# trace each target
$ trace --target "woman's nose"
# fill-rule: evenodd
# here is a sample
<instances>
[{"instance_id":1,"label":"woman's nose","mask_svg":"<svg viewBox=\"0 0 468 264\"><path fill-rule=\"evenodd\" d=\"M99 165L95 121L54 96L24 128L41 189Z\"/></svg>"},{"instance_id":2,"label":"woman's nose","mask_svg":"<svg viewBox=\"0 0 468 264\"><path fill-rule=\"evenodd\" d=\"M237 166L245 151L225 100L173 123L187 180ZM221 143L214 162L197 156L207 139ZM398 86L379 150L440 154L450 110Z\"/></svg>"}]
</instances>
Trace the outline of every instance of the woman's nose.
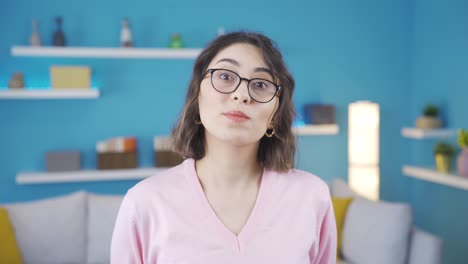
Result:
<instances>
[{"instance_id":1,"label":"woman's nose","mask_svg":"<svg viewBox=\"0 0 468 264\"><path fill-rule=\"evenodd\" d=\"M238 100L242 101L244 103L250 103L251 100L248 89L248 85L249 81L243 79L236 90L232 95L233 99L237 101Z\"/></svg>"}]
</instances>

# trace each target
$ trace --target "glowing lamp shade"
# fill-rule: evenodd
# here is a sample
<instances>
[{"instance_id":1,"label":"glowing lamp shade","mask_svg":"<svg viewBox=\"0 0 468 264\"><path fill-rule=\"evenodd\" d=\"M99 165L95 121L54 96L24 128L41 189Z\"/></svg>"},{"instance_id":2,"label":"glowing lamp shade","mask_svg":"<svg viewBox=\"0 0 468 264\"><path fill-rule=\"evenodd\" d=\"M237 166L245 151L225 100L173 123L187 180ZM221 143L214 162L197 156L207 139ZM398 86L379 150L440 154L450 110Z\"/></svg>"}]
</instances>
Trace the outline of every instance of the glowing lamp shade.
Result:
<instances>
[{"instance_id":1,"label":"glowing lamp shade","mask_svg":"<svg viewBox=\"0 0 468 264\"><path fill-rule=\"evenodd\" d=\"M367 101L358 101L350 104L348 111L348 159L349 165L348 176L348 180L350 187L363 196L369 199L375 200L379 200L379 187L380 183L379 176L379 128L380 124L379 105L375 103Z\"/></svg>"}]
</instances>

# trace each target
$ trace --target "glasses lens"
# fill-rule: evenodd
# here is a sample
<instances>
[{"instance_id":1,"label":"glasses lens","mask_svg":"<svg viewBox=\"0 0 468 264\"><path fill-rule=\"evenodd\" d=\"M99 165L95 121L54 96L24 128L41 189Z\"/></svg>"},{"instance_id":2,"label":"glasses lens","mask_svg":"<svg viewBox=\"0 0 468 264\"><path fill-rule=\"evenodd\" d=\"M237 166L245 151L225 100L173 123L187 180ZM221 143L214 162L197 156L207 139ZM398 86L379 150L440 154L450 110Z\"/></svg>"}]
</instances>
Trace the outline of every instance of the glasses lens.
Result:
<instances>
[{"instance_id":1,"label":"glasses lens","mask_svg":"<svg viewBox=\"0 0 468 264\"><path fill-rule=\"evenodd\" d=\"M255 100L259 102L267 102L269 101L275 96L277 89L275 84L267 80L261 79L252 79L250 83L249 88L249 92L251 97Z\"/></svg>"},{"instance_id":2,"label":"glasses lens","mask_svg":"<svg viewBox=\"0 0 468 264\"><path fill-rule=\"evenodd\" d=\"M236 88L239 83L239 76L233 72L226 70L217 70L212 73L212 84L214 88L220 92L225 93L229 93L236 89Z\"/></svg>"}]
</instances>

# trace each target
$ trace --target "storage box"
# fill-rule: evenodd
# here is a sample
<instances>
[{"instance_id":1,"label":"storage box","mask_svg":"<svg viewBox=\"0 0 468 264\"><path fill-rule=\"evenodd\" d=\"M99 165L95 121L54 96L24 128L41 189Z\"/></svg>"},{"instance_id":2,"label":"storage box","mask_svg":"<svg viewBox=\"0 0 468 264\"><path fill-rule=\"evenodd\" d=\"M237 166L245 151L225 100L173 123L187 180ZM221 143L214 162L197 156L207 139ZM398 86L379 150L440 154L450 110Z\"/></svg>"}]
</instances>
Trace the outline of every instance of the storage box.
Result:
<instances>
[{"instance_id":1,"label":"storage box","mask_svg":"<svg viewBox=\"0 0 468 264\"><path fill-rule=\"evenodd\" d=\"M107 152L103 153L97 153L97 169L117 169L136 168L138 163L137 158L137 152Z\"/></svg>"},{"instance_id":2,"label":"storage box","mask_svg":"<svg viewBox=\"0 0 468 264\"><path fill-rule=\"evenodd\" d=\"M59 171L71 171L80 170L80 151L52 151L46 153L45 156L46 170L50 172Z\"/></svg>"},{"instance_id":3,"label":"storage box","mask_svg":"<svg viewBox=\"0 0 468 264\"><path fill-rule=\"evenodd\" d=\"M178 165L183 162L183 158L177 153L172 151L168 151L163 150L159 151L155 151L154 154L154 163L156 167L170 167Z\"/></svg>"},{"instance_id":4,"label":"storage box","mask_svg":"<svg viewBox=\"0 0 468 264\"><path fill-rule=\"evenodd\" d=\"M304 106L304 120L306 124L335 124L335 107L334 105L322 104L308 104Z\"/></svg>"},{"instance_id":5,"label":"storage box","mask_svg":"<svg viewBox=\"0 0 468 264\"><path fill-rule=\"evenodd\" d=\"M154 138L154 165L157 167L170 167L178 165L183 162L183 157L177 153L173 151L171 146L170 137L164 137L158 136Z\"/></svg>"},{"instance_id":6,"label":"storage box","mask_svg":"<svg viewBox=\"0 0 468 264\"><path fill-rule=\"evenodd\" d=\"M51 66L50 69L51 86L55 89L78 88L90 88L91 78L91 71L90 67L84 66Z\"/></svg>"}]
</instances>

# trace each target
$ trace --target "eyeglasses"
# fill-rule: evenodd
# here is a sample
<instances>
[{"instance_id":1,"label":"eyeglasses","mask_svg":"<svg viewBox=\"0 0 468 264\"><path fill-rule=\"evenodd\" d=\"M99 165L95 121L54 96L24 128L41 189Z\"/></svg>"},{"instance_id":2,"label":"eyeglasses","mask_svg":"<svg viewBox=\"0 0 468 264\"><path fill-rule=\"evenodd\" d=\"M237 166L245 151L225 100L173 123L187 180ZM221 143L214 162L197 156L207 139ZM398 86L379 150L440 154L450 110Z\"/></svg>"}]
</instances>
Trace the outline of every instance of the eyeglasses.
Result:
<instances>
[{"instance_id":1,"label":"eyeglasses","mask_svg":"<svg viewBox=\"0 0 468 264\"><path fill-rule=\"evenodd\" d=\"M263 79L259 78L249 79L240 77L237 73L229 70L223 69L208 69L207 73L209 72L211 75L211 81L213 88L217 91L221 93L227 94L232 93L237 90L243 80L247 81L248 93L250 97L255 101L261 103L266 103L270 102L281 88L280 86L268 80Z\"/></svg>"}]
</instances>

